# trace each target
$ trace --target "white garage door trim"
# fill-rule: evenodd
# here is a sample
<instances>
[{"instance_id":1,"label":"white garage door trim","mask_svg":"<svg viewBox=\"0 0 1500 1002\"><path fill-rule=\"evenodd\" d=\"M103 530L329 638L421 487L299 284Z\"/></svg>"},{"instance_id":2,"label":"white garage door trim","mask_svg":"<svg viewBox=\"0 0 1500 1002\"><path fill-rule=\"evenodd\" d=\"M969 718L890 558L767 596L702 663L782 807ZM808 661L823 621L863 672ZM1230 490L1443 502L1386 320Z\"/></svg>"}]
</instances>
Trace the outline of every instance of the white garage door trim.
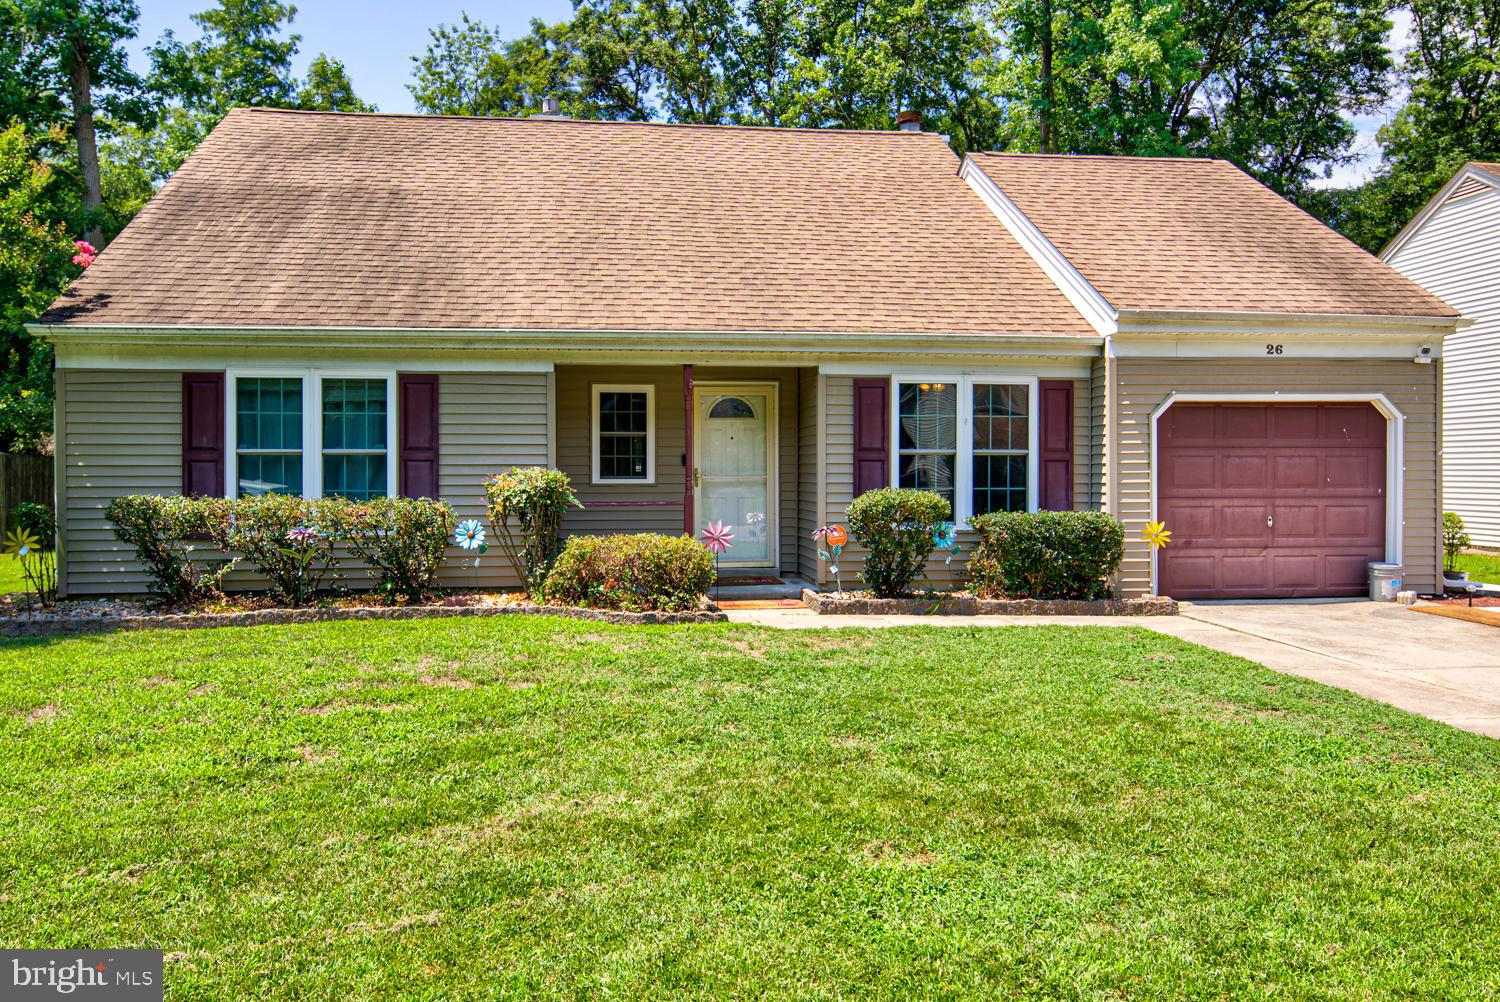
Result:
<instances>
[{"instance_id":1,"label":"white garage door trim","mask_svg":"<svg viewBox=\"0 0 1500 1002\"><path fill-rule=\"evenodd\" d=\"M1370 403L1386 418L1386 558L1387 562L1400 563L1402 559L1402 541L1404 522L1404 457L1403 452L1405 415L1382 393L1174 393L1162 401L1151 413L1150 436L1150 521L1158 519L1159 419L1172 405L1179 403ZM1151 553L1151 591L1156 594L1158 583L1158 553L1154 548Z\"/></svg>"}]
</instances>

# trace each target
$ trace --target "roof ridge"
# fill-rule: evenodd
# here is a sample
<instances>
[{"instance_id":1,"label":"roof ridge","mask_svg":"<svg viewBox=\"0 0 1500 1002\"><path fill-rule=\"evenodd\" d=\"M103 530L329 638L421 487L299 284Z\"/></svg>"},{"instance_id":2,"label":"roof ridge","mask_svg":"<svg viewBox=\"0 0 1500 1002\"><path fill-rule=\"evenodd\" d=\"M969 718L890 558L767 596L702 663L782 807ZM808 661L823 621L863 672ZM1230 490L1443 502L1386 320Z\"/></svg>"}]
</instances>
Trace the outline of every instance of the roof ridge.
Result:
<instances>
[{"instance_id":1,"label":"roof ridge","mask_svg":"<svg viewBox=\"0 0 1500 1002\"><path fill-rule=\"evenodd\" d=\"M977 156L1034 159L1060 159L1072 161L1087 160L1098 160L1114 162L1129 161L1219 164L1233 164L1224 158L1204 157L1151 156L1116 154L1081 154L1008 151L971 151L970 155Z\"/></svg>"},{"instance_id":2,"label":"roof ridge","mask_svg":"<svg viewBox=\"0 0 1500 1002\"><path fill-rule=\"evenodd\" d=\"M428 114L416 112L351 112L254 106L243 106L231 109L228 114L247 113L328 117L350 119L413 119L425 121L458 121L532 123L555 125L626 126L686 129L736 130L781 133L848 134L882 136L924 136L943 139L940 133L922 131L910 132L897 129L855 129L828 127L788 126L589 119L564 116L514 116Z\"/></svg>"}]
</instances>

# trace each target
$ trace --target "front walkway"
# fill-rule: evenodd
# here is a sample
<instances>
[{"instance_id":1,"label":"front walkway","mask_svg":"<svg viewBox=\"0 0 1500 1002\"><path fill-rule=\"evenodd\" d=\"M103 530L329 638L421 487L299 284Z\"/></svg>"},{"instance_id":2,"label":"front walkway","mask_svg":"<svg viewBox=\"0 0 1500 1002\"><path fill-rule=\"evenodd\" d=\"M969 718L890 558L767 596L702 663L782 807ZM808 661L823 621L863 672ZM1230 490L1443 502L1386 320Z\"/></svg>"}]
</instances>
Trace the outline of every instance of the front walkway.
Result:
<instances>
[{"instance_id":1,"label":"front walkway","mask_svg":"<svg viewBox=\"0 0 1500 1002\"><path fill-rule=\"evenodd\" d=\"M1177 617L820 616L804 608L729 611L731 621L783 628L1087 625L1145 628L1249 659L1272 669L1336 686L1472 732L1500 738L1500 629L1417 613L1396 605L1357 601L1283 602L1185 603Z\"/></svg>"}]
</instances>

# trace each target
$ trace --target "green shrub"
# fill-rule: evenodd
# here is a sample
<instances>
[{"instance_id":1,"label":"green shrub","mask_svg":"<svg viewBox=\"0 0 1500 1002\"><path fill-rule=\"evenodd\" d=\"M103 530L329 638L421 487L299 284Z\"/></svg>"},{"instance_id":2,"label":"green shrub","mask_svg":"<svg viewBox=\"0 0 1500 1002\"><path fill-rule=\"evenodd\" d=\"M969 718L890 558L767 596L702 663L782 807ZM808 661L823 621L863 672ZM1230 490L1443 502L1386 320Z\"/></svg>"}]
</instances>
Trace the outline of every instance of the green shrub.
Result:
<instances>
[{"instance_id":1,"label":"green shrub","mask_svg":"<svg viewBox=\"0 0 1500 1002\"><path fill-rule=\"evenodd\" d=\"M567 509L584 507L570 486L570 478L561 471L539 467L518 468L496 475L484 484L495 543L505 554L515 574L529 595L538 595L561 548L561 521Z\"/></svg>"},{"instance_id":2,"label":"green shrub","mask_svg":"<svg viewBox=\"0 0 1500 1002\"><path fill-rule=\"evenodd\" d=\"M968 564L969 588L984 598L1101 599L1110 595L1110 580L1123 559L1124 531L1121 521L1100 512L1043 511L1034 513L998 512L975 517L970 523L981 539Z\"/></svg>"},{"instance_id":3,"label":"green shrub","mask_svg":"<svg viewBox=\"0 0 1500 1002\"><path fill-rule=\"evenodd\" d=\"M696 609L716 578L713 557L701 543L686 536L646 535L575 536L568 540L546 579L543 593L548 603L630 611L680 611Z\"/></svg>"},{"instance_id":4,"label":"green shrub","mask_svg":"<svg viewBox=\"0 0 1500 1002\"><path fill-rule=\"evenodd\" d=\"M401 599L416 603L437 591L437 578L447 557L447 546L455 524L454 512L446 502L427 499L380 498L352 504L345 517L343 540L350 553L369 564L371 576L376 579L376 589L390 601Z\"/></svg>"},{"instance_id":5,"label":"green shrub","mask_svg":"<svg viewBox=\"0 0 1500 1002\"><path fill-rule=\"evenodd\" d=\"M923 490L882 488L865 493L852 501L846 510L846 520L851 536L868 549L861 572L862 579L878 597L889 598L905 594L910 584L922 575L934 546L934 536L951 516L951 504L939 494Z\"/></svg>"},{"instance_id":6,"label":"green shrub","mask_svg":"<svg viewBox=\"0 0 1500 1002\"><path fill-rule=\"evenodd\" d=\"M234 499L214 498L194 499L204 531L223 552L240 555L267 578L272 599L294 606L309 605L323 588L338 584L340 574L336 545L345 536L353 503L343 498L307 499L296 496L271 494Z\"/></svg>"},{"instance_id":7,"label":"green shrub","mask_svg":"<svg viewBox=\"0 0 1500 1002\"><path fill-rule=\"evenodd\" d=\"M8 542L7 549L20 564L22 575L27 584L29 593L43 607L50 607L55 603L57 595L56 556L57 523L54 511L49 505L24 502L12 510L13 539Z\"/></svg>"},{"instance_id":8,"label":"green shrub","mask_svg":"<svg viewBox=\"0 0 1500 1002\"><path fill-rule=\"evenodd\" d=\"M174 603L192 603L220 596L223 576L233 567L234 560L221 560L200 564L191 559L195 548L188 540L203 533L206 525L199 499L151 495L131 495L113 499L105 513L116 538L132 547L150 580L149 590Z\"/></svg>"},{"instance_id":9,"label":"green shrub","mask_svg":"<svg viewBox=\"0 0 1500 1002\"><path fill-rule=\"evenodd\" d=\"M1466 529L1466 525L1460 515L1454 512L1443 512L1442 541L1444 556L1444 571L1451 574L1457 571L1457 559L1471 544L1471 538Z\"/></svg>"}]
</instances>

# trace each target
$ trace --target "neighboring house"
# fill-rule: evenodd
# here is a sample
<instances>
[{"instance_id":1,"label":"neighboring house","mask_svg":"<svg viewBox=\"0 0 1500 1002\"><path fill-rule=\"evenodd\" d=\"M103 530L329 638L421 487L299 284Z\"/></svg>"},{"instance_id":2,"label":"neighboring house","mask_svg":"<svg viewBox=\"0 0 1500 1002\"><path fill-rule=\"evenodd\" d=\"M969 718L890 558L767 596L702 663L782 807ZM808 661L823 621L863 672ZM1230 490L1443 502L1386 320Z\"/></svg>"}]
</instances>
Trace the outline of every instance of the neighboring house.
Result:
<instances>
[{"instance_id":1,"label":"neighboring house","mask_svg":"<svg viewBox=\"0 0 1500 1002\"><path fill-rule=\"evenodd\" d=\"M1473 323L1444 342L1442 463L1444 507L1463 516L1475 546L1500 548L1500 163L1467 163L1380 254L1394 268L1459 309Z\"/></svg>"},{"instance_id":2,"label":"neighboring house","mask_svg":"<svg viewBox=\"0 0 1500 1002\"><path fill-rule=\"evenodd\" d=\"M109 499L124 492L439 494L468 516L482 515L482 478L513 464L553 464L570 474L588 507L566 519L567 532L688 531L724 519L737 535L726 565L826 581L809 533L840 518L856 493L884 484L929 487L952 498L958 519L995 508L1101 508L1123 518L1129 534L1121 590L1193 597L1362 594L1369 560L1403 561L1409 588L1439 587L1438 392L1441 346L1458 315L1443 303L1222 161L987 155L960 159L934 134L237 110L33 329L56 345L58 475L65 590L74 595L143 588L144 577L102 517ZM511 584L494 560L451 570L450 584ZM1139 538L1147 519L1165 518L1175 541L1158 557ZM935 581L962 574L934 560Z\"/></svg>"}]
</instances>

